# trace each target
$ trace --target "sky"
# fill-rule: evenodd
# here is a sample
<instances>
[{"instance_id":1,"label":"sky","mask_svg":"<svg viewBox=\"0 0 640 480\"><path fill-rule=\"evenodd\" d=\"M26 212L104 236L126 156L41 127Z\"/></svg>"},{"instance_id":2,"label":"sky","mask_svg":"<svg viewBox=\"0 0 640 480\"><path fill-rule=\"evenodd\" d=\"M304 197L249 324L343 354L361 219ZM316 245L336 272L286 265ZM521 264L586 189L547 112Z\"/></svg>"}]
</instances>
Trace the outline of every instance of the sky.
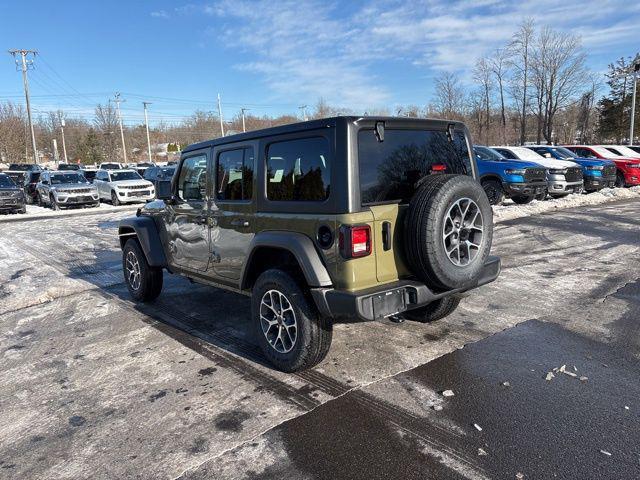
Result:
<instances>
[{"instance_id":1,"label":"sky","mask_svg":"<svg viewBox=\"0 0 640 480\"><path fill-rule=\"evenodd\" d=\"M455 71L468 83L475 60L505 45L524 18L533 18L536 23L581 36L590 68L597 72L605 72L607 64L620 57L634 55L640 48L640 2L625 0L534 0L512 1L484 0L368 0L358 1L308 0L249 1L231 0L186 3L179 1L0 1L0 99L24 103L21 76L7 50L14 48L36 49L39 53L29 74L34 114L60 108L70 116L90 114L96 103L105 103L117 91L122 92L124 121L132 125L142 121L142 100L152 102L148 109L152 121L178 121L196 109L215 111L217 93L221 94L224 117L232 117L243 107L255 115L299 114L302 104L312 108L320 99L357 112L400 105L426 105L432 96L434 80L443 71Z\"/></svg>"}]
</instances>

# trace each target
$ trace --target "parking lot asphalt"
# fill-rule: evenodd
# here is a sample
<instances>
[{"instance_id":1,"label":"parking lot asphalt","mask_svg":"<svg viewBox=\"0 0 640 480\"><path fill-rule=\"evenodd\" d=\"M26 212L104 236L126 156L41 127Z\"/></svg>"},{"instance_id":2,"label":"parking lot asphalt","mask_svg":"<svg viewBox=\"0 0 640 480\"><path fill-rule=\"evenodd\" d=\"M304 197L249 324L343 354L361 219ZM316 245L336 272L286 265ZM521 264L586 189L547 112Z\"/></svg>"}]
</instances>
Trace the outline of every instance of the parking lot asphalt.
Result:
<instances>
[{"instance_id":1,"label":"parking lot asphalt","mask_svg":"<svg viewBox=\"0 0 640 480\"><path fill-rule=\"evenodd\" d=\"M263 360L250 334L248 297L200 286L166 274L163 294L154 304L139 306L130 301L123 284L116 236L118 213L0 225L0 478L516 478L639 478L640 474L638 379L640 348L640 216L636 200L550 213L497 224L493 251L503 258L503 273L497 281L472 293L454 315L432 324L378 322L335 325L333 345L326 360L313 370L289 376L273 370ZM443 397L443 390L452 390L455 396Z\"/></svg>"}]
</instances>

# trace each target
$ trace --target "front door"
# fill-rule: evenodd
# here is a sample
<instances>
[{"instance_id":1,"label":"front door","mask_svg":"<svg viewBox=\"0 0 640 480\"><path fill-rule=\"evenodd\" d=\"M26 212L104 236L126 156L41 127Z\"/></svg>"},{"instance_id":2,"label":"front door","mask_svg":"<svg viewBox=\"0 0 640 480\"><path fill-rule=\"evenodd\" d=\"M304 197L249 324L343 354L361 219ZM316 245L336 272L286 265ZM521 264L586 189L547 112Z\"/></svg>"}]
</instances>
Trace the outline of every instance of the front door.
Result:
<instances>
[{"instance_id":1,"label":"front door","mask_svg":"<svg viewBox=\"0 0 640 480\"><path fill-rule=\"evenodd\" d=\"M208 216L209 184L207 172L208 155L209 149L205 149L186 154L181 163L177 176L177 183L174 198L167 206L166 229L168 243L167 248L171 264L186 269L196 271L204 271L208 268L210 253L210 229Z\"/></svg>"},{"instance_id":2,"label":"front door","mask_svg":"<svg viewBox=\"0 0 640 480\"><path fill-rule=\"evenodd\" d=\"M211 254L215 275L219 280L236 284L240 279L243 263L247 256L250 243L254 236L255 227L255 204L254 200L255 183L254 179L256 146L253 142L215 148L212 168L216 173L211 203L212 207Z\"/></svg>"}]
</instances>

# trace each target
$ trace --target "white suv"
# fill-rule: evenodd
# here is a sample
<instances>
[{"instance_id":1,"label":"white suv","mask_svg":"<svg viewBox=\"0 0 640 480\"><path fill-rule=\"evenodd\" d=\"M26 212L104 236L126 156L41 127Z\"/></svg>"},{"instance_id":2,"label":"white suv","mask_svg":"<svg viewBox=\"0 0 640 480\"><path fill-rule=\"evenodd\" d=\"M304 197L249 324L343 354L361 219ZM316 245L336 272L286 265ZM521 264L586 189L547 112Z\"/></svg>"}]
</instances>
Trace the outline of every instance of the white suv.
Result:
<instances>
[{"instance_id":1,"label":"white suv","mask_svg":"<svg viewBox=\"0 0 640 480\"><path fill-rule=\"evenodd\" d=\"M113 205L119 205L123 203L129 203L145 201L149 201L155 199L155 188L152 183L143 179L135 170L99 170L96 174L93 184L97 187L100 200L104 200L111 201Z\"/></svg>"}]
</instances>

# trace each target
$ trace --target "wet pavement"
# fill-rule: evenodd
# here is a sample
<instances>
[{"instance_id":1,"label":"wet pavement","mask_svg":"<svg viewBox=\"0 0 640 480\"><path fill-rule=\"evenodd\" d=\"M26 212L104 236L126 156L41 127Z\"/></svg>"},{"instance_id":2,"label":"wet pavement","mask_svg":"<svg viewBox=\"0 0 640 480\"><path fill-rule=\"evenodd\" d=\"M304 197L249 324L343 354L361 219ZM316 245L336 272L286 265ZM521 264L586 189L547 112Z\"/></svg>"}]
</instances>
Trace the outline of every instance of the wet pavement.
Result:
<instances>
[{"instance_id":1,"label":"wet pavement","mask_svg":"<svg viewBox=\"0 0 640 480\"><path fill-rule=\"evenodd\" d=\"M638 379L640 351L640 217L637 200L551 213L497 224L493 252L502 256L504 269L499 280L470 294L452 316L432 324L378 322L335 325L333 345L326 360L310 371L288 376L268 367L251 336L248 297L190 283L166 274L164 292L156 302L142 306L131 302L124 287L115 230L122 213L0 224L0 478L423 478L515 478L519 472L526 478L638 478ZM544 380L548 371L563 366L577 377L557 372L551 381ZM454 390L455 397L442 397L444 389Z\"/></svg>"}]
</instances>

